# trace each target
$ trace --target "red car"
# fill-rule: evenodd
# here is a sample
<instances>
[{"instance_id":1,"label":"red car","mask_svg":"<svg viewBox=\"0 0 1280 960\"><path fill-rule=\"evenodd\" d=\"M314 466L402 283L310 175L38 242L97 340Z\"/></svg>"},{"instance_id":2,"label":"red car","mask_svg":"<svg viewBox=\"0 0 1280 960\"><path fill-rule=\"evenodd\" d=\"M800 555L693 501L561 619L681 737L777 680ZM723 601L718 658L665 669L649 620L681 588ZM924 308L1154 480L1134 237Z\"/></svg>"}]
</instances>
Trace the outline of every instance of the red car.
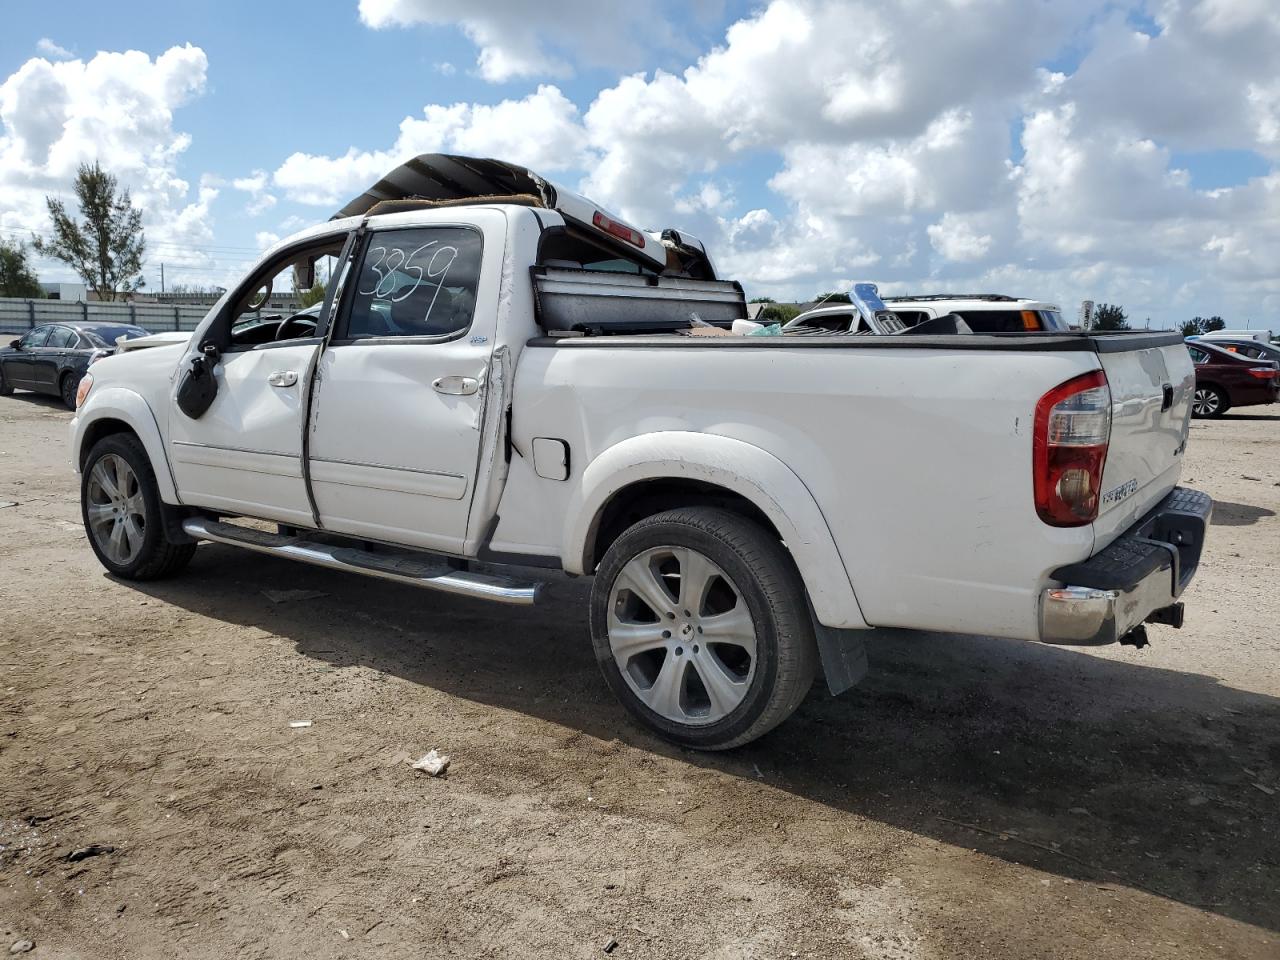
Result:
<instances>
[{"instance_id":1,"label":"red car","mask_svg":"<svg viewBox=\"0 0 1280 960\"><path fill-rule=\"evenodd\" d=\"M1187 344L1197 373L1192 415L1199 418L1216 418L1232 407L1275 403L1280 399L1280 363L1248 358L1212 345L1201 339Z\"/></svg>"}]
</instances>

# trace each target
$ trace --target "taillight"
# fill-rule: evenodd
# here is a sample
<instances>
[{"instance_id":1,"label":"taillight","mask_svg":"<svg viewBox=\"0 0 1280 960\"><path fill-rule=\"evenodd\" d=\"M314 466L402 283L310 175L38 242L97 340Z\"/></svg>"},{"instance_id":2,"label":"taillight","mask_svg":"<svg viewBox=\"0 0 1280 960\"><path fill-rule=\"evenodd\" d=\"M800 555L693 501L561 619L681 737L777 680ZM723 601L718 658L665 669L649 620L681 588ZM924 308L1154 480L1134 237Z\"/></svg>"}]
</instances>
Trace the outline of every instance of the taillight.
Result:
<instances>
[{"instance_id":1,"label":"taillight","mask_svg":"<svg viewBox=\"0 0 1280 960\"><path fill-rule=\"evenodd\" d=\"M92 387L94 380L92 373L86 373L81 379L78 386L76 396L76 409L78 410L84 403Z\"/></svg>"},{"instance_id":2,"label":"taillight","mask_svg":"<svg viewBox=\"0 0 1280 960\"><path fill-rule=\"evenodd\" d=\"M613 220L597 210L593 216L593 225L613 236L628 242L642 249L644 248L644 238L638 231L622 223Z\"/></svg>"},{"instance_id":3,"label":"taillight","mask_svg":"<svg viewBox=\"0 0 1280 960\"><path fill-rule=\"evenodd\" d=\"M1255 378L1264 379L1273 379L1277 377L1278 370L1273 367L1251 367L1247 372Z\"/></svg>"},{"instance_id":4,"label":"taillight","mask_svg":"<svg viewBox=\"0 0 1280 960\"><path fill-rule=\"evenodd\" d=\"M1093 522L1098 515L1100 486L1108 449L1111 424L1111 395L1105 375L1101 370L1071 379L1049 391L1037 402L1033 433L1033 469L1035 505L1040 518L1049 525L1062 527L1081 526Z\"/></svg>"}]
</instances>

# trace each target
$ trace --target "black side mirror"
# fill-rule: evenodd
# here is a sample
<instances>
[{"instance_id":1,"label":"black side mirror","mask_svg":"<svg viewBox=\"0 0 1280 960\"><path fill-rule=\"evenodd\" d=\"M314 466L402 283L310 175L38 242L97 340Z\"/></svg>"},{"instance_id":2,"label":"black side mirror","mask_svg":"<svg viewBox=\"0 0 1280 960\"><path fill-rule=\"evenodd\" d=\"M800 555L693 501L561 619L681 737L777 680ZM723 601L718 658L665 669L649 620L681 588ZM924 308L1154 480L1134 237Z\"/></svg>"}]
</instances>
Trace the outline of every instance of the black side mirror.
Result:
<instances>
[{"instance_id":1,"label":"black side mirror","mask_svg":"<svg viewBox=\"0 0 1280 960\"><path fill-rule=\"evenodd\" d=\"M17 338L10 342L9 346L14 349L21 349L21 338Z\"/></svg>"}]
</instances>

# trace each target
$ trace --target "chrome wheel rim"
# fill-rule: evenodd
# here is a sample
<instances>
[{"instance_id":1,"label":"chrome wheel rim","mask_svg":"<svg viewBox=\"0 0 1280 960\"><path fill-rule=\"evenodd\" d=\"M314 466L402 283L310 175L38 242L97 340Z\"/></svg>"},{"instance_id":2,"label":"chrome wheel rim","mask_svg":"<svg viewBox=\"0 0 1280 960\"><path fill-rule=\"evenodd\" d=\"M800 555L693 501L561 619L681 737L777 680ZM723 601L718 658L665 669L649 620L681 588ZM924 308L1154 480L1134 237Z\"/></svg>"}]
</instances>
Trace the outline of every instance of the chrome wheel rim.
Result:
<instances>
[{"instance_id":1,"label":"chrome wheel rim","mask_svg":"<svg viewBox=\"0 0 1280 960\"><path fill-rule=\"evenodd\" d=\"M91 470L88 481L86 510L89 529L99 549L115 564L125 566L134 560L143 548L146 526L146 506L136 473L122 457L109 453L97 461Z\"/></svg>"},{"instance_id":2,"label":"chrome wheel rim","mask_svg":"<svg viewBox=\"0 0 1280 960\"><path fill-rule=\"evenodd\" d=\"M755 673L757 641L755 625L739 588L726 573L702 553L687 547L663 546L638 554L622 568L611 588L608 612L609 646L623 678L641 702L664 719L684 725L707 725L723 720L744 701Z\"/></svg>"},{"instance_id":3,"label":"chrome wheel rim","mask_svg":"<svg viewBox=\"0 0 1280 960\"><path fill-rule=\"evenodd\" d=\"M1210 415L1217 412L1220 406L1220 399L1215 392L1207 389L1197 389L1194 394L1193 403L1194 413L1201 415Z\"/></svg>"}]
</instances>

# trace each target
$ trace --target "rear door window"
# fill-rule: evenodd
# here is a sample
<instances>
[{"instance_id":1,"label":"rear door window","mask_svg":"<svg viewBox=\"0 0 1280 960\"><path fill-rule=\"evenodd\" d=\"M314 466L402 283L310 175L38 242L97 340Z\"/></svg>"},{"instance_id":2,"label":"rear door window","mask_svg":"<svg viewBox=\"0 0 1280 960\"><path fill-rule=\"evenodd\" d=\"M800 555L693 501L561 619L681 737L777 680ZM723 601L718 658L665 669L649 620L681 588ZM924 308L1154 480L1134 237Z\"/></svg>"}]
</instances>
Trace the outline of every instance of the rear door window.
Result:
<instances>
[{"instance_id":1,"label":"rear door window","mask_svg":"<svg viewBox=\"0 0 1280 960\"><path fill-rule=\"evenodd\" d=\"M66 349L72 346L76 339L76 334L68 328L64 327L56 327L48 339L46 346L52 349Z\"/></svg>"},{"instance_id":2,"label":"rear door window","mask_svg":"<svg viewBox=\"0 0 1280 960\"><path fill-rule=\"evenodd\" d=\"M345 324L338 339L426 337L453 337L469 329L474 315L480 272L483 242L480 232L469 227L428 227L403 230L378 231L369 236Z\"/></svg>"},{"instance_id":3,"label":"rear door window","mask_svg":"<svg viewBox=\"0 0 1280 960\"><path fill-rule=\"evenodd\" d=\"M53 330L53 326L46 326L35 329L22 338L21 344L23 349L34 349L43 347L47 342L49 337Z\"/></svg>"}]
</instances>

